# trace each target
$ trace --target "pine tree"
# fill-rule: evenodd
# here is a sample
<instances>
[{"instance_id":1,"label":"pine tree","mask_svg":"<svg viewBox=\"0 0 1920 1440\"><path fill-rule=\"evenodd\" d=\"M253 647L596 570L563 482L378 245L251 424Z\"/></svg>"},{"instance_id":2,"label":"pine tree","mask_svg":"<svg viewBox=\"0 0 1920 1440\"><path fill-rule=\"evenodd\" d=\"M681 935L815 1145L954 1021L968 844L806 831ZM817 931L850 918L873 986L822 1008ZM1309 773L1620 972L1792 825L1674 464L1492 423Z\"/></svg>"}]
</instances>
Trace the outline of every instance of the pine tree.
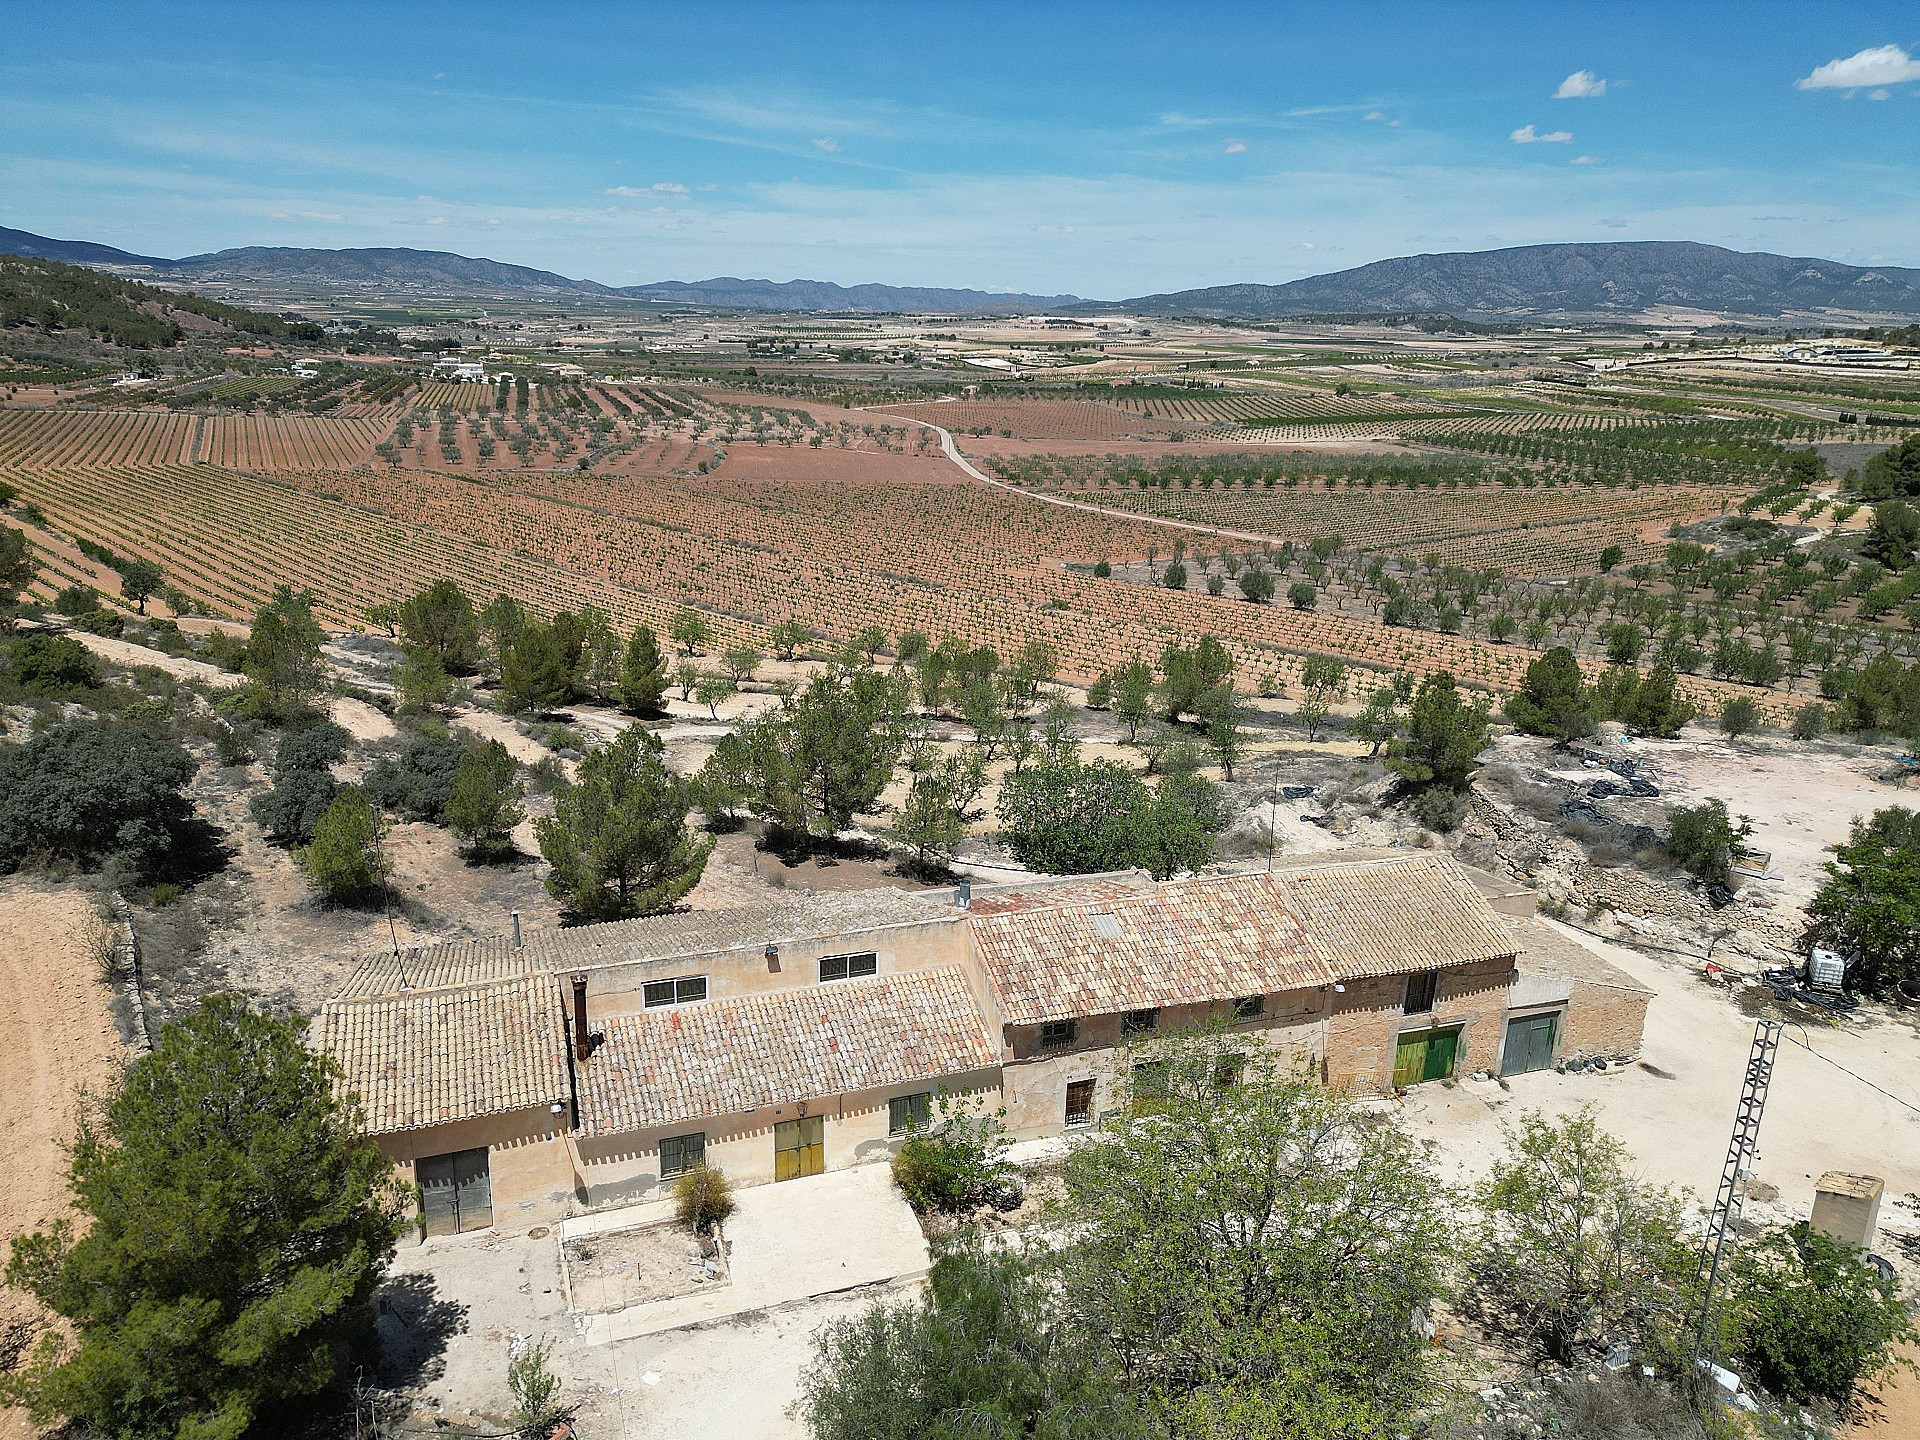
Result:
<instances>
[{"instance_id":1,"label":"pine tree","mask_svg":"<svg viewBox=\"0 0 1920 1440\"><path fill-rule=\"evenodd\" d=\"M524 819L524 787L517 777L518 765L501 742L494 740L468 753L457 768L445 810L445 820L469 857L478 860L502 859L513 852L512 830Z\"/></svg>"},{"instance_id":2,"label":"pine tree","mask_svg":"<svg viewBox=\"0 0 1920 1440\"><path fill-rule=\"evenodd\" d=\"M27 1366L0 1389L42 1423L65 1417L102 1436L231 1440L253 1430L267 1407L316 1394L332 1382L337 1345L367 1311L403 1227L404 1198L352 1102L335 1094L331 1064L301 1042L300 1022L254 1012L240 996L217 995L160 1032L153 1050L132 1064L118 1093L82 1125L71 1152L67 1181L85 1223L80 1234L65 1223L16 1241L4 1278L70 1322L72 1339L46 1331Z\"/></svg>"},{"instance_id":3,"label":"pine tree","mask_svg":"<svg viewBox=\"0 0 1920 1440\"><path fill-rule=\"evenodd\" d=\"M619 682L620 697L627 708L638 713L650 713L659 711L668 685L666 662L653 631L644 624L636 627L626 649Z\"/></svg>"},{"instance_id":4,"label":"pine tree","mask_svg":"<svg viewBox=\"0 0 1920 1440\"><path fill-rule=\"evenodd\" d=\"M660 911L673 905L698 883L714 842L693 837L685 823L694 798L689 782L665 770L660 738L635 725L582 761L576 783L558 797L554 815L535 821L541 851L553 868L547 882L550 892L578 915L599 919L618 919Z\"/></svg>"}]
</instances>

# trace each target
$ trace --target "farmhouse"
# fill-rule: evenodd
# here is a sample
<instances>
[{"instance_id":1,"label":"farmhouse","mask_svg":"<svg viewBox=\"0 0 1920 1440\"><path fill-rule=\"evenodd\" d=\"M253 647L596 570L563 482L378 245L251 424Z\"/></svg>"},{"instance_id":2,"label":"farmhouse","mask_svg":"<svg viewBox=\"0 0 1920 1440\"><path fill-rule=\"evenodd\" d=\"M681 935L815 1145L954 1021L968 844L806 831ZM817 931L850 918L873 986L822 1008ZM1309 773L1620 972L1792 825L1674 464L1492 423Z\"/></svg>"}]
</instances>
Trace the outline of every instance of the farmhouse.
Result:
<instances>
[{"instance_id":1,"label":"farmhouse","mask_svg":"<svg viewBox=\"0 0 1920 1440\"><path fill-rule=\"evenodd\" d=\"M1433 853L1341 853L1272 870L1157 883L1137 872L950 891L802 895L773 906L664 916L536 934L448 943L366 961L323 1009L318 1031L383 1149L422 1189L424 1233L450 1233L645 1198L701 1161L752 1185L885 1158L945 1092L1002 1108L1016 1137L1044 1137L1091 1124L1152 1077L1137 1042L1156 1032L1220 1023L1346 1089L1376 1093L1470 1071L1520 1072L1583 1056L1635 1054L1648 993L1532 916L1532 897Z\"/></svg>"}]
</instances>

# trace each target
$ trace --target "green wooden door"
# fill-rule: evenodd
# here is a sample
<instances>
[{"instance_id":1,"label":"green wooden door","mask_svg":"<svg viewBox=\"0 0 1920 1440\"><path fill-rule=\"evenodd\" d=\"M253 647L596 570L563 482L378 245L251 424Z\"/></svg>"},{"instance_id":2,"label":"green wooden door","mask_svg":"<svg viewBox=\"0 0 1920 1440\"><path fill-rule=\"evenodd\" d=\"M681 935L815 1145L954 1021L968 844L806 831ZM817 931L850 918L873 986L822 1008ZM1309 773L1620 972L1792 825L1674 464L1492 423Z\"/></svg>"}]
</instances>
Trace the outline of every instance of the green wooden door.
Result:
<instances>
[{"instance_id":1,"label":"green wooden door","mask_svg":"<svg viewBox=\"0 0 1920 1440\"><path fill-rule=\"evenodd\" d=\"M1545 1070L1551 1067L1558 1016L1554 1014L1513 1018L1508 1023L1502 1061L1502 1074L1513 1075Z\"/></svg>"},{"instance_id":2,"label":"green wooden door","mask_svg":"<svg viewBox=\"0 0 1920 1440\"><path fill-rule=\"evenodd\" d=\"M1400 1035L1396 1046L1393 1083L1396 1088L1403 1088L1426 1081L1445 1078L1454 1073L1461 1027L1442 1030L1417 1032Z\"/></svg>"},{"instance_id":3,"label":"green wooden door","mask_svg":"<svg viewBox=\"0 0 1920 1440\"><path fill-rule=\"evenodd\" d=\"M1431 1032L1428 1038L1424 1069L1421 1077L1424 1082L1450 1077L1454 1073L1460 1028Z\"/></svg>"},{"instance_id":4,"label":"green wooden door","mask_svg":"<svg viewBox=\"0 0 1920 1440\"><path fill-rule=\"evenodd\" d=\"M1400 1036L1397 1044L1392 1084L1397 1088L1405 1088L1419 1082L1422 1078L1426 1055L1426 1036L1423 1032Z\"/></svg>"},{"instance_id":5,"label":"green wooden door","mask_svg":"<svg viewBox=\"0 0 1920 1440\"><path fill-rule=\"evenodd\" d=\"M820 1174L824 1169L824 1117L811 1116L789 1121L778 1121L775 1127L776 1153L776 1182Z\"/></svg>"}]
</instances>

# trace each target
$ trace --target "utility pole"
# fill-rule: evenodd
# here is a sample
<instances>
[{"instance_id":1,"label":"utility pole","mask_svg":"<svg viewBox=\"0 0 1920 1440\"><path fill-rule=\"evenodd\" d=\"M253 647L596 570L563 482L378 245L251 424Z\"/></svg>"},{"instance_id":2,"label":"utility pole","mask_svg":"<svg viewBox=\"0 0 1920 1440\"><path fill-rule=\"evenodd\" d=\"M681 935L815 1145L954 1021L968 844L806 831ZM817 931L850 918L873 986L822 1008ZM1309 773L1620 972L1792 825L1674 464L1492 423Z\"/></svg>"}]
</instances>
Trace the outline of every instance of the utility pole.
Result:
<instances>
[{"instance_id":1,"label":"utility pole","mask_svg":"<svg viewBox=\"0 0 1920 1440\"><path fill-rule=\"evenodd\" d=\"M1757 1137L1783 1027L1780 1021L1760 1020L1757 1024L1744 1076L1730 1143L1714 1205L1708 1215L1697 1279L1700 1286L1700 1311L1693 1342L1693 1356L1697 1360L1708 1343L1716 1315L1714 1293L1718 1285L1727 1236L1742 1209L1742 1181L1751 1175L1757 1152Z\"/></svg>"}]
</instances>

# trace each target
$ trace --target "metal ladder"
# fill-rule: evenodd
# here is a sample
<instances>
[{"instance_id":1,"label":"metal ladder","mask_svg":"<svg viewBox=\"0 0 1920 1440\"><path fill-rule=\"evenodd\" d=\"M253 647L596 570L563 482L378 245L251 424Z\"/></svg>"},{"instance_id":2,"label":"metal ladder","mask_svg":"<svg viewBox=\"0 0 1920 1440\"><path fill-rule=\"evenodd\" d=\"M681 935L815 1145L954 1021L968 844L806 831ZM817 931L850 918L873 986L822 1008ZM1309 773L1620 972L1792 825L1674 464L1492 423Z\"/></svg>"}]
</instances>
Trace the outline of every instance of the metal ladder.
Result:
<instances>
[{"instance_id":1,"label":"metal ladder","mask_svg":"<svg viewBox=\"0 0 1920 1440\"><path fill-rule=\"evenodd\" d=\"M1783 1027L1780 1021L1762 1020L1757 1023L1741 1091L1728 1152L1713 1207L1708 1215L1697 1279L1700 1290L1700 1313L1693 1344L1696 1359L1704 1348L1714 1316L1714 1294L1719 1279L1726 1239L1741 1211L1741 1180L1748 1174L1757 1155L1757 1138Z\"/></svg>"}]
</instances>

